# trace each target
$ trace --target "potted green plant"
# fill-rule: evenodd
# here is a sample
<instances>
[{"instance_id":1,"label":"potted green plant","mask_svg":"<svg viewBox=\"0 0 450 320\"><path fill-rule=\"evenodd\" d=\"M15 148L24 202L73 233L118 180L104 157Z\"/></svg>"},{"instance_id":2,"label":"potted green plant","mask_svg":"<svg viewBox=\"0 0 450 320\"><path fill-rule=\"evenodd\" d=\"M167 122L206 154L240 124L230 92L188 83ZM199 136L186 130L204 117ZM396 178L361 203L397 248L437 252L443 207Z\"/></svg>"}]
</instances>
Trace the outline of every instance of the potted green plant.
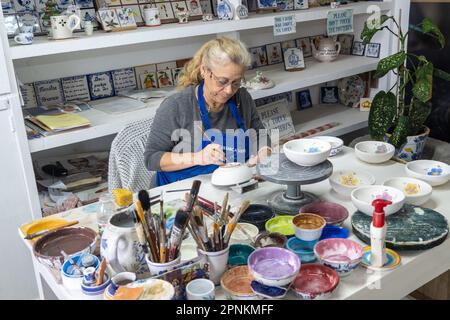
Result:
<instances>
[{"instance_id":1,"label":"potted green plant","mask_svg":"<svg viewBox=\"0 0 450 320\"><path fill-rule=\"evenodd\" d=\"M60 15L60 12L55 1L53 0L48 0L45 5L44 14L42 17L43 24L43 28L48 32L50 37L52 36L51 26L50 17L52 16L56 16Z\"/></svg>"},{"instance_id":2,"label":"potted green plant","mask_svg":"<svg viewBox=\"0 0 450 320\"><path fill-rule=\"evenodd\" d=\"M400 25L393 16L382 15L378 21L366 21L361 36L363 43L368 44L375 34L383 30L390 32L398 38L400 46L398 52L380 60L375 73L375 78L381 78L393 71L398 80L389 91L380 91L373 99L368 121L369 133L373 140L384 140L394 145L397 149L396 156L407 161L415 160L419 158L430 130L424 124L431 111L433 76L439 77L450 82L450 74L434 67L432 63L424 56L406 52L406 45L408 37L410 31L404 33ZM410 30L417 31L429 35L437 40L442 49L445 45L445 38L439 29L429 18L425 18L418 26L410 26ZM410 101L405 101L405 93L407 89L412 91ZM391 29L386 23L391 20L397 29Z\"/></svg>"}]
</instances>

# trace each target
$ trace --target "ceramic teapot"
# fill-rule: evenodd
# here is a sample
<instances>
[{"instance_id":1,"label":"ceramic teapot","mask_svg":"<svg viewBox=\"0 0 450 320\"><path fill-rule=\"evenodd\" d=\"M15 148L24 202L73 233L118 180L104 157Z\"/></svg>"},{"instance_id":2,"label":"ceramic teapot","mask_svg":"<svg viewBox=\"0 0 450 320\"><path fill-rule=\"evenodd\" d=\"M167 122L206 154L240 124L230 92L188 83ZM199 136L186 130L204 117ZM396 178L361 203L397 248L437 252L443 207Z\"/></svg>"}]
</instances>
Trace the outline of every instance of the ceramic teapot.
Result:
<instances>
[{"instance_id":1,"label":"ceramic teapot","mask_svg":"<svg viewBox=\"0 0 450 320\"><path fill-rule=\"evenodd\" d=\"M102 258L105 258L108 264L110 275L113 275L122 272L135 272L138 278L145 278L151 276L145 259L145 253L138 239L137 232L134 225L131 211L123 211L113 215L109 220L108 224L102 235L100 253Z\"/></svg>"},{"instance_id":2,"label":"ceramic teapot","mask_svg":"<svg viewBox=\"0 0 450 320\"><path fill-rule=\"evenodd\" d=\"M341 48L341 44L339 42L335 41L331 38L323 38L318 41L318 45L316 48L316 43L312 42L311 44L313 55L316 59L322 62L329 62L335 60L338 56L340 52Z\"/></svg>"}]
</instances>

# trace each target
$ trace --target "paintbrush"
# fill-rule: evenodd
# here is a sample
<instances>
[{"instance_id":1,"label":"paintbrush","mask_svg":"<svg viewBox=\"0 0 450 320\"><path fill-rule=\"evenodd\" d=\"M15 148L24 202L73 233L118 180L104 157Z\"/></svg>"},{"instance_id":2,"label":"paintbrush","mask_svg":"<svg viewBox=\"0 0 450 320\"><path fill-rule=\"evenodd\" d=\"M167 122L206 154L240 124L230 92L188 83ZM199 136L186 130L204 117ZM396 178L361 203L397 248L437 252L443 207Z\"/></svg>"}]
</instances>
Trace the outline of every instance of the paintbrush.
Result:
<instances>
[{"instance_id":1,"label":"paintbrush","mask_svg":"<svg viewBox=\"0 0 450 320\"><path fill-rule=\"evenodd\" d=\"M222 201L221 211L219 223L222 225L226 224L225 218L226 210L227 208L229 195L228 192L225 195L223 202Z\"/></svg>"},{"instance_id":2,"label":"paintbrush","mask_svg":"<svg viewBox=\"0 0 450 320\"><path fill-rule=\"evenodd\" d=\"M245 200L242 204L238 212L233 218L229 224L228 227L227 231L225 235L225 239L224 243L227 245L231 236L231 235L234 230L239 219L243 213L244 212L247 210L250 204L251 203L247 200Z\"/></svg>"},{"instance_id":3,"label":"paintbrush","mask_svg":"<svg viewBox=\"0 0 450 320\"><path fill-rule=\"evenodd\" d=\"M210 143L214 143L210 137L206 134L201 126L197 123L197 128L199 128L201 132Z\"/></svg>"},{"instance_id":4,"label":"paintbrush","mask_svg":"<svg viewBox=\"0 0 450 320\"><path fill-rule=\"evenodd\" d=\"M151 231L144 216L142 207L141 202L142 201L138 200L136 202L137 212L140 219L142 215L142 218L141 222L143 227L144 234L147 239L148 245L149 243L150 254L149 256L153 262L157 262L159 258L158 252L156 244L156 238L154 232Z\"/></svg>"},{"instance_id":5,"label":"paintbrush","mask_svg":"<svg viewBox=\"0 0 450 320\"><path fill-rule=\"evenodd\" d=\"M151 211L151 199L147 191L145 190L140 190L138 194L138 198L141 203L142 206L144 219L150 232L151 239L155 242L157 251L156 250L156 255L159 259L159 246L157 243L159 240L159 224L156 224L155 221L154 217Z\"/></svg>"},{"instance_id":6,"label":"paintbrush","mask_svg":"<svg viewBox=\"0 0 450 320\"><path fill-rule=\"evenodd\" d=\"M179 247L181 243L183 235L189 221L189 212L182 209L179 209L176 214L173 226L171 232L168 245L168 261L172 261L173 259L177 258L178 252Z\"/></svg>"},{"instance_id":7,"label":"paintbrush","mask_svg":"<svg viewBox=\"0 0 450 320\"><path fill-rule=\"evenodd\" d=\"M198 248L199 246L203 251L207 251L202 241L199 236L194 230L194 229L191 224L188 224L188 227L187 227L193 238L197 244Z\"/></svg>"},{"instance_id":8,"label":"paintbrush","mask_svg":"<svg viewBox=\"0 0 450 320\"><path fill-rule=\"evenodd\" d=\"M187 203L186 208L188 209L186 210L189 214L192 211L198 196L199 191L201 183L202 182L198 180L194 180L192 185Z\"/></svg>"},{"instance_id":9,"label":"paintbrush","mask_svg":"<svg viewBox=\"0 0 450 320\"><path fill-rule=\"evenodd\" d=\"M44 235L53 231L54 231L67 227L80 223L76 219L75 221L71 221L64 224L56 227L54 228L50 228L39 231L28 235L24 237L24 239L29 240L30 240L36 237Z\"/></svg>"},{"instance_id":10,"label":"paintbrush","mask_svg":"<svg viewBox=\"0 0 450 320\"><path fill-rule=\"evenodd\" d=\"M145 253L148 253L147 241L145 237L142 224L140 223L138 214L136 210L133 210L133 220L135 228L137 233L138 239Z\"/></svg>"},{"instance_id":11,"label":"paintbrush","mask_svg":"<svg viewBox=\"0 0 450 320\"><path fill-rule=\"evenodd\" d=\"M219 236L220 231L219 230L219 226L217 222L215 222L213 226L213 231L214 245L215 251L219 251L221 250Z\"/></svg>"},{"instance_id":12,"label":"paintbrush","mask_svg":"<svg viewBox=\"0 0 450 320\"><path fill-rule=\"evenodd\" d=\"M97 286L101 285L103 283L103 279L107 264L105 259L102 259L102 260L99 267L97 276L96 285Z\"/></svg>"},{"instance_id":13,"label":"paintbrush","mask_svg":"<svg viewBox=\"0 0 450 320\"><path fill-rule=\"evenodd\" d=\"M209 240L207 234L207 232L203 223L202 219L198 216L194 216L193 218L194 224L195 227L198 232L200 238L202 242L206 248L210 248Z\"/></svg>"},{"instance_id":14,"label":"paintbrush","mask_svg":"<svg viewBox=\"0 0 450 320\"><path fill-rule=\"evenodd\" d=\"M160 263L165 263L166 261L166 239L165 228L165 224L163 219L161 219L160 222L159 241L160 251L159 250L160 256Z\"/></svg>"}]
</instances>

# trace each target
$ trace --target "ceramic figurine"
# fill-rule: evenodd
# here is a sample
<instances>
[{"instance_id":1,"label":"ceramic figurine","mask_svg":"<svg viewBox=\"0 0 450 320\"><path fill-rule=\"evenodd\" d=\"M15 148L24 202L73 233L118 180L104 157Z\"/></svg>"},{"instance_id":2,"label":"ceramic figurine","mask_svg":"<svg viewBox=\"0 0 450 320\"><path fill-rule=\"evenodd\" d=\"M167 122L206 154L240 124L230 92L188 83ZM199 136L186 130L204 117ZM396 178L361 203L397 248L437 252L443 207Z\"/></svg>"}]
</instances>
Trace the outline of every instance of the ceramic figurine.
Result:
<instances>
[{"instance_id":1,"label":"ceramic figurine","mask_svg":"<svg viewBox=\"0 0 450 320\"><path fill-rule=\"evenodd\" d=\"M238 5L235 9L235 20L239 20L248 18L248 8L246 6L242 5Z\"/></svg>"},{"instance_id":2,"label":"ceramic figurine","mask_svg":"<svg viewBox=\"0 0 450 320\"><path fill-rule=\"evenodd\" d=\"M338 56L340 52L341 46L340 42L335 41L331 38L323 38L318 41L318 45L317 48L314 42L311 43L311 44L313 55L316 59L322 62L330 62L335 60Z\"/></svg>"},{"instance_id":3,"label":"ceramic figurine","mask_svg":"<svg viewBox=\"0 0 450 320\"><path fill-rule=\"evenodd\" d=\"M217 12L219 19L224 20L232 20L234 16L233 7L231 3L227 0L218 0L217 8Z\"/></svg>"},{"instance_id":4,"label":"ceramic figurine","mask_svg":"<svg viewBox=\"0 0 450 320\"><path fill-rule=\"evenodd\" d=\"M188 23L189 13L188 11L180 12L182 11L178 12L177 11L177 15L176 13L178 20L179 18L179 23L182 24Z\"/></svg>"},{"instance_id":5,"label":"ceramic figurine","mask_svg":"<svg viewBox=\"0 0 450 320\"><path fill-rule=\"evenodd\" d=\"M204 22L212 21L213 19L213 15L208 13L204 13L206 14L203 14L202 19Z\"/></svg>"},{"instance_id":6,"label":"ceramic figurine","mask_svg":"<svg viewBox=\"0 0 450 320\"><path fill-rule=\"evenodd\" d=\"M275 83L271 80L264 76L261 71L257 71L255 77L246 82L245 87L246 85L246 88L258 90L263 89L267 89L271 88L275 86Z\"/></svg>"}]
</instances>

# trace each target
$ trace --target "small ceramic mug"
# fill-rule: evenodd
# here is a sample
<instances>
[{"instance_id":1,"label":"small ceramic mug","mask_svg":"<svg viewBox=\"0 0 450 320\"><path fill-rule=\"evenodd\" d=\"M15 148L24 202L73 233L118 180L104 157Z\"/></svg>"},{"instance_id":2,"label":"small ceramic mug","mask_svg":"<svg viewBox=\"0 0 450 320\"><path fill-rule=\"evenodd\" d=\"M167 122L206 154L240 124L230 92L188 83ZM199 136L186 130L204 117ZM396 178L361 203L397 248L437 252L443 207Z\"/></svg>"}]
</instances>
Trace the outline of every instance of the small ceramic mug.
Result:
<instances>
[{"instance_id":1,"label":"small ceramic mug","mask_svg":"<svg viewBox=\"0 0 450 320\"><path fill-rule=\"evenodd\" d=\"M194 279L187 284L186 288L187 300L215 300L215 287L214 283L210 280L206 279Z\"/></svg>"},{"instance_id":2,"label":"small ceramic mug","mask_svg":"<svg viewBox=\"0 0 450 320\"><path fill-rule=\"evenodd\" d=\"M21 44L25 45L30 44L33 42L33 38L34 36L32 32L24 32L20 33L14 37L14 41L20 44Z\"/></svg>"},{"instance_id":3,"label":"small ceramic mug","mask_svg":"<svg viewBox=\"0 0 450 320\"><path fill-rule=\"evenodd\" d=\"M62 39L71 38L73 30L79 27L81 20L77 15L73 15L69 16L60 15L60 16L50 16L53 39Z\"/></svg>"},{"instance_id":4,"label":"small ceramic mug","mask_svg":"<svg viewBox=\"0 0 450 320\"><path fill-rule=\"evenodd\" d=\"M93 267L88 267L83 270L83 283L87 285L90 285L95 283L96 281L96 274L95 276L96 269Z\"/></svg>"},{"instance_id":5,"label":"small ceramic mug","mask_svg":"<svg viewBox=\"0 0 450 320\"><path fill-rule=\"evenodd\" d=\"M159 14L159 9L154 7L144 7L144 17L145 25L148 26L157 26L161 25L161 22Z\"/></svg>"},{"instance_id":6,"label":"small ceramic mug","mask_svg":"<svg viewBox=\"0 0 450 320\"><path fill-rule=\"evenodd\" d=\"M84 24L85 33L87 36L91 36L93 34L93 30L94 28L92 22L89 20L85 21Z\"/></svg>"}]
</instances>

